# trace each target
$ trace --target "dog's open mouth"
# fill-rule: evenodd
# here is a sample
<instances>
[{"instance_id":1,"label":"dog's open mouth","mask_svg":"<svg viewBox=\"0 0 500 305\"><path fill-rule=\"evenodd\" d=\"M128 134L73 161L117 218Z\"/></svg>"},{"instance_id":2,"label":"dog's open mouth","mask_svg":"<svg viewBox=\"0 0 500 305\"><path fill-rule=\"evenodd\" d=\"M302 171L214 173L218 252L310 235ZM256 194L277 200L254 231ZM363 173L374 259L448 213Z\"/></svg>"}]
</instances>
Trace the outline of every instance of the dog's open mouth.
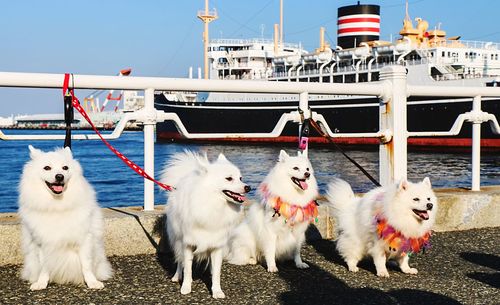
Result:
<instances>
[{"instance_id":1,"label":"dog's open mouth","mask_svg":"<svg viewBox=\"0 0 500 305\"><path fill-rule=\"evenodd\" d=\"M228 197L234 201L239 203L243 203L245 200L246 199L244 195L242 195L239 193L234 192L227 190L223 190L223 193Z\"/></svg>"},{"instance_id":2,"label":"dog's open mouth","mask_svg":"<svg viewBox=\"0 0 500 305\"><path fill-rule=\"evenodd\" d=\"M429 215L427 211L425 210L421 210L413 209L413 212L423 220L427 220L429 219Z\"/></svg>"},{"instance_id":3,"label":"dog's open mouth","mask_svg":"<svg viewBox=\"0 0 500 305\"><path fill-rule=\"evenodd\" d=\"M291 179L293 183L297 185L297 186L303 190L307 190L308 186L307 182L306 184L306 179L301 179L294 177L291 178Z\"/></svg>"},{"instance_id":4,"label":"dog's open mouth","mask_svg":"<svg viewBox=\"0 0 500 305\"><path fill-rule=\"evenodd\" d=\"M48 183L50 182L45 181L46 184L51 191L55 194L60 194L63 192L64 188L64 183L60 182Z\"/></svg>"}]
</instances>

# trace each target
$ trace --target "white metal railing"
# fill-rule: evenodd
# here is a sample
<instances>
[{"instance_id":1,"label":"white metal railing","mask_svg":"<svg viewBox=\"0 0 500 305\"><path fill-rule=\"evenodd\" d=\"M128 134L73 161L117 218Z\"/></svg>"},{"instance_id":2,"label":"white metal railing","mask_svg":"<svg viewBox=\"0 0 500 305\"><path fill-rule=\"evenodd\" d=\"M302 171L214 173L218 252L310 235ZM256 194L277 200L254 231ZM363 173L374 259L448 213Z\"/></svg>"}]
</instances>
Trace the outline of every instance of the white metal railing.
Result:
<instances>
[{"instance_id":1,"label":"white metal railing","mask_svg":"<svg viewBox=\"0 0 500 305\"><path fill-rule=\"evenodd\" d=\"M479 190L480 123L489 122L495 133L500 134L500 129L496 116L481 111L481 97L500 97L500 88L488 87L455 87L411 86L406 83L406 69L398 64L381 69L379 82L342 84L338 83L264 82L163 78L74 75L74 89L85 89L143 90L145 94L145 107L135 112L125 114L113 132L104 136L108 139L118 138L123 131L127 122L133 120L144 124L144 170L154 178L154 127L156 123L171 120L186 138L205 138L224 137L228 138L249 137L278 137L288 121L301 124L302 120L311 118L321 123L330 137L376 137L381 139L379 168L381 185L407 177L407 137L414 136L457 135L464 122L473 122L473 139L472 190ZM194 92L198 91L291 94L299 94L299 110L283 114L273 131L269 133L219 134L204 134L189 133L176 113L165 113L154 108L154 90ZM370 133L333 133L322 115L308 111L309 94L340 95L357 95L378 96L381 100L379 111L380 115L379 131ZM474 106L471 112L460 115L450 131L446 132L408 132L406 122L406 102L409 95L425 96L474 97ZM0 87L51 88L61 89L63 82L64 74L18 73L0 72ZM0 140L63 139L64 135L5 135L0 130ZM144 184L144 210L154 210L154 183L145 179ZM73 139L98 139L94 134L71 135Z\"/></svg>"}]
</instances>

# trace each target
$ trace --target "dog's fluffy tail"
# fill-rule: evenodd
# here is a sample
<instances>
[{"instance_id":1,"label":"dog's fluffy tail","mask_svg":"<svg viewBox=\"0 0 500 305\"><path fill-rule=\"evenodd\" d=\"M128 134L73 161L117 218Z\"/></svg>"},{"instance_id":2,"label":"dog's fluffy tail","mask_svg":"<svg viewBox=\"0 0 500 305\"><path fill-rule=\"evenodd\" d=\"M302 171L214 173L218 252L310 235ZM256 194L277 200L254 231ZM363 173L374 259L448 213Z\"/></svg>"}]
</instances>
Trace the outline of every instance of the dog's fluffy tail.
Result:
<instances>
[{"instance_id":1,"label":"dog's fluffy tail","mask_svg":"<svg viewBox=\"0 0 500 305\"><path fill-rule=\"evenodd\" d=\"M161 175L161 181L166 184L171 186L176 187L180 181L187 176L200 171L204 168L210 164L206 155L200 156L198 153L187 150L183 151L185 152L174 154L164 168Z\"/></svg>"},{"instance_id":2,"label":"dog's fluffy tail","mask_svg":"<svg viewBox=\"0 0 500 305\"><path fill-rule=\"evenodd\" d=\"M329 201L330 205L333 209L332 214L337 220L337 223L341 223L353 217L355 211L356 205L356 198L352 189L350 185L345 181L337 178L331 181L328 185L328 189L326 195L327 200Z\"/></svg>"}]
</instances>

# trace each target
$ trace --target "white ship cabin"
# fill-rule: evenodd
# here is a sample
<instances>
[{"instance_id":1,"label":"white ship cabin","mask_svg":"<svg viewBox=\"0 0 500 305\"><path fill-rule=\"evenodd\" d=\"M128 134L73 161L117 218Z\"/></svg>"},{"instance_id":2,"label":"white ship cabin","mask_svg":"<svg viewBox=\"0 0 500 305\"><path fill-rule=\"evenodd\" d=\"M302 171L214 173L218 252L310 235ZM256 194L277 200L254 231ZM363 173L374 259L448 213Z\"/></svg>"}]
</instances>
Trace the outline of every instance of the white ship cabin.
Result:
<instances>
[{"instance_id":1,"label":"white ship cabin","mask_svg":"<svg viewBox=\"0 0 500 305\"><path fill-rule=\"evenodd\" d=\"M273 59L277 56L299 56L306 53L302 48L300 44L294 44L286 43L280 48L276 48L274 41L269 39L215 39L211 40L208 49L208 55L210 67L210 79L233 80L238 79L251 80L265 80L272 76L273 72Z\"/></svg>"},{"instance_id":2,"label":"white ship cabin","mask_svg":"<svg viewBox=\"0 0 500 305\"><path fill-rule=\"evenodd\" d=\"M276 56L273 62L274 71L269 79L277 81L320 82L350 83L357 82L368 82L378 80L380 68L389 64L400 64L406 66L408 73L408 82L416 84L429 84L438 81L452 83L456 81L467 79L478 79L491 78L482 83L488 85L495 85L500 75L500 47L499 43L466 41L461 41L459 37L446 37L446 32L438 28L428 30L428 22L416 17L417 27L413 27L412 21L407 17L403 23L403 28L400 32L401 38L395 42L379 41L360 42L356 48L343 49L338 47L334 50L328 47L321 46L315 52L303 54L299 56L290 54Z\"/></svg>"}]
</instances>

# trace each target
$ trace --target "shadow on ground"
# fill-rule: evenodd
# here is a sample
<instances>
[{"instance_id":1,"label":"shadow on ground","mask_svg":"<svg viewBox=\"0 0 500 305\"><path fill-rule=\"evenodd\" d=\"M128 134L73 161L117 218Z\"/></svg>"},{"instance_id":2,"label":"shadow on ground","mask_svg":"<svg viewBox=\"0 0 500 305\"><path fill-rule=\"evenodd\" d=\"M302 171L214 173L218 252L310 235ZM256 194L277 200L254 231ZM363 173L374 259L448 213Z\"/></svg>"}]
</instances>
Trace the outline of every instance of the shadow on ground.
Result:
<instances>
[{"instance_id":1,"label":"shadow on ground","mask_svg":"<svg viewBox=\"0 0 500 305\"><path fill-rule=\"evenodd\" d=\"M471 252L462 252L460 255L462 258L472 263L495 270L496 271L490 272L476 272L468 273L467 276L471 278L481 282L489 285L495 288L500 288L500 257L497 255L488 254Z\"/></svg>"}]
</instances>

